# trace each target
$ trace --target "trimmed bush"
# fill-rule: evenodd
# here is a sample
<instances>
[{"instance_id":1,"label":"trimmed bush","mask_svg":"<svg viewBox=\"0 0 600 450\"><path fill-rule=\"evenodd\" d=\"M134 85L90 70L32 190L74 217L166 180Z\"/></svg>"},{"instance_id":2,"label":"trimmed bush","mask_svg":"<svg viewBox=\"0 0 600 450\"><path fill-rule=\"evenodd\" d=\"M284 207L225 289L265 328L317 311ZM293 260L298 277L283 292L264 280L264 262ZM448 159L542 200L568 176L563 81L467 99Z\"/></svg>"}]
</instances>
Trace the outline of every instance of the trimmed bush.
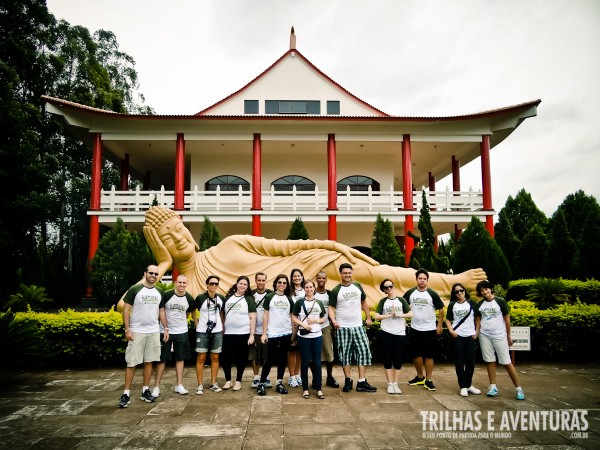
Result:
<instances>
[{"instance_id":1,"label":"trimmed bush","mask_svg":"<svg viewBox=\"0 0 600 450\"><path fill-rule=\"evenodd\" d=\"M562 279L566 293L570 296L572 303L579 299L580 303L600 305L600 281L593 279L585 281L575 280L568 280ZM526 298L528 293L538 280L534 279L522 279L510 281L506 296L506 300L522 300Z\"/></svg>"}]
</instances>

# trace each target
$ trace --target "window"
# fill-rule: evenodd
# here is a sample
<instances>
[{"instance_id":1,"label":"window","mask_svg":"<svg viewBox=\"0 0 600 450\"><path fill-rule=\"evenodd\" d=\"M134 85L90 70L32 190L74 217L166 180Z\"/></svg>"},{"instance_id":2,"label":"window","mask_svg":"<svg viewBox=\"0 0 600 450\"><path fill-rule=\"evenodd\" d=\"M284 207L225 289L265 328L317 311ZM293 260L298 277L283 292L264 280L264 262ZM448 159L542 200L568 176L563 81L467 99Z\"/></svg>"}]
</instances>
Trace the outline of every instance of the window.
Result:
<instances>
[{"instance_id":1,"label":"window","mask_svg":"<svg viewBox=\"0 0 600 450\"><path fill-rule=\"evenodd\" d=\"M224 175L213 178L207 182L205 186L207 191L216 191L218 185L221 191L238 191L241 185L243 191L250 191L250 185L247 181L242 178L236 176L230 175Z\"/></svg>"},{"instance_id":2,"label":"window","mask_svg":"<svg viewBox=\"0 0 600 450\"><path fill-rule=\"evenodd\" d=\"M244 114L259 114L259 101L257 100L245 100L244 103Z\"/></svg>"},{"instance_id":3,"label":"window","mask_svg":"<svg viewBox=\"0 0 600 450\"><path fill-rule=\"evenodd\" d=\"M320 101L307 101L285 100L265 100L265 114L306 114L317 115L321 114L320 109Z\"/></svg>"},{"instance_id":4,"label":"window","mask_svg":"<svg viewBox=\"0 0 600 450\"><path fill-rule=\"evenodd\" d=\"M337 183L337 191L346 191L348 185L351 191L367 191L369 186L371 186L372 191L380 191L380 184L372 178L358 175L355 175L344 178Z\"/></svg>"},{"instance_id":5,"label":"window","mask_svg":"<svg viewBox=\"0 0 600 450\"><path fill-rule=\"evenodd\" d=\"M327 101L327 114L330 115L340 115L340 102L338 101Z\"/></svg>"},{"instance_id":6,"label":"window","mask_svg":"<svg viewBox=\"0 0 600 450\"><path fill-rule=\"evenodd\" d=\"M297 191L315 191L315 183L307 178L300 176L291 175L289 176L281 177L273 182L272 185L276 191L292 191L295 185Z\"/></svg>"}]
</instances>

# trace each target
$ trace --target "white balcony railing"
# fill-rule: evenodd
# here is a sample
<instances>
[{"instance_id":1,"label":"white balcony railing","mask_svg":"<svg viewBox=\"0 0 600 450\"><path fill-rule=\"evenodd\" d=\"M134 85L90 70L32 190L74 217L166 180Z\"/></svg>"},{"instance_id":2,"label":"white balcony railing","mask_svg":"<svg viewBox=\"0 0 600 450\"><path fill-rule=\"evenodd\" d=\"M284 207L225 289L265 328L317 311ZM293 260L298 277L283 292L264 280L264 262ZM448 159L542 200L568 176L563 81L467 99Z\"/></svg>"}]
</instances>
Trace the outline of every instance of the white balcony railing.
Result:
<instances>
[{"instance_id":1,"label":"white balcony railing","mask_svg":"<svg viewBox=\"0 0 600 450\"><path fill-rule=\"evenodd\" d=\"M184 191L184 207L186 211L203 213L222 212L249 214L252 204L251 192L240 189L236 191L199 191L196 185L193 191ZM163 188L157 191L142 191L138 188L132 191L117 191L114 186L109 191L101 190L101 210L108 212L135 211L144 212L154 203L170 208L174 208L174 191L168 191ZM348 187L347 191L338 191L337 205L339 211L386 213L401 211L403 207L403 193L392 189L384 191L351 191ZM277 191L273 189L262 192L262 211L285 212L304 212L311 211L327 213L328 200L326 191L297 191L294 186L293 191ZM460 212L464 213L481 211L483 207L483 197L481 192L471 188L467 191L436 191L426 192L427 201L431 209L440 212ZM421 191L413 191L413 206L417 211L421 207Z\"/></svg>"}]
</instances>

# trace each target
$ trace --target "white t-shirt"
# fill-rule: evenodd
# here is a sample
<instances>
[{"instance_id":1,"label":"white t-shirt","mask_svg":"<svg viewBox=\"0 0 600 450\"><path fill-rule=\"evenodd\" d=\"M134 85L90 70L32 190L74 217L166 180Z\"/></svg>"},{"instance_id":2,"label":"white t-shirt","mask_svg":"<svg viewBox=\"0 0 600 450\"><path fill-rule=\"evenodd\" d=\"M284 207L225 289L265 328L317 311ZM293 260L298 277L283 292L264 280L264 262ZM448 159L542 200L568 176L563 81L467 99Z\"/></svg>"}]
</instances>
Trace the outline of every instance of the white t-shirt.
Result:
<instances>
[{"instance_id":1,"label":"white t-shirt","mask_svg":"<svg viewBox=\"0 0 600 450\"><path fill-rule=\"evenodd\" d=\"M255 301L257 317L256 322L256 327L255 334L262 334L263 330L264 308L265 298L268 292L266 289L263 293L254 292L253 296Z\"/></svg>"},{"instance_id":2,"label":"white t-shirt","mask_svg":"<svg viewBox=\"0 0 600 450\"><path fill-rule=\"evenodd\" d=\"M329 298L329 291L326 290L324 293L315 292L314 297L316 300L320 300L323 304L325 308L325 321L321 326L322 329L327 327L330 326L329 315L328 316Z\"/></svg>"},{"instance_id":3,"label":"white t-shirt","mask_svg":"<svg viewBox=\"0 0 600 450\"><path fill-rule=\"evenodd\" d=\"M468 313L469 316L460 326L456 331L457 334L462 337L469 337L475 335L475 325L474 316L479 315L477 305L474 305L471 311L471 304L468 299L461 303L457 302L450 303L452 306L448 310L447 317L452 323L453 329Z\"/></svg>"},{"instance_id":4,"label":"white t-shirt","mask_svg":"<svg viewBox=\"0 0 600 450\"><path fill-rule=\"evenodd\" d=\"M396 313L408 313L410 309L405 299L396 297L395 299L385 298L381 299L377 307L377 312L382 315L386 315ZM381 320L381 330L394 335L406 335L406 318L392 317Z\"/></svg>"},{"instance_id":5,"label":"white t-shirt","mask_svg":"<svg viewBox=\"0 0 600 450\"><path fill-rule=\"evenodd\" d=\"M193 302L192 296L186 292L183 296L178 296L174 290L165 291L164 297L165 303L165 312L167 324L169 330L169 334L183 334L188 332L188 328L187 313ZM165 333L161 322L160 323L160 332Z\"/></svg>"},{"instance_id":6,"label":"white t-shirt","mask_svg":"<svg viewBox=\"0 0 600 450\"><path fill-rule=\"evenodd\" d=\"M428 290L421 291L415 289L410 292L408 301L413 312L413 317L411 320L411 328L420 331L431 331L437 329L436 310L444 307L440 299L434 299Z\"/></svg>"},{"instance_id":7,"label":"white t-shirt","mask_svg":"<svg viewBox=\"0 0 600 450\"><path fill-rule=\"evenodd\" d=\"M316 338L322 335L321 326L318 322L319 318L324 316L325 312L324 308L322 309L318 301L314 299L311 301L304 299L303 306L301 301L295 304L293 314L301 321L305 323L309 318L318 321L310 325L311 332L302 336L299 331L305 328L300 326L299 327L298 335L302 338Z\"/></svg>"},{"instance_id":8,"label":"white t-shirt","mask_svg":"<svg viewBox=\"0 0 600 450\"><path fill-rule=\"evenodd\" d=\"M479 310L481 314L481 318L480 333L490 337L503 337L507 336L506 324L503 317L509 313L507 304L504 300L498 301L495 297L492 301L484 300L479 303Z\"/></svg>"},{"instance_id":9,"label":"white t-shirt","mask_svg":"<svg viewBox=\"0 0 600 450\"><path fill-rule=\"evenodd\" d=\"M330 299L330 306L335 307L335 318L340 327L351 328L359 327L363 325L362 316L362 301L365 297L364 291L353 283L347 286L339 285L339 290L334 298L336 287L332 292L332 296Z\"/></svg>"},{"instance_id":10,"label":"white t-shirt","mask_svg":"<svg viewBox=\"0 0 600 450\"><path fill-rule=\"evenodd\" d=\"M290 315L291 315L293 304L292 300L286 296L274 293L269 295L265 302L264 310L268 311L269 317L267 328L267 337L272 338L279 337L292 334L292 324Z\"/></svg>"},{"instance_id":11,"label":"white t-shirt","mask_svg":"<svg viewBox=\"0 0 600 450\"><path fill-rule=\"evenodd\" d=\"M164 305L162 302L162 292L155 287L151 288L147 288L141 283L130 288L126 294L124 300L128 304L132 305L129 328L134 332L143 333L157 333L160 331L159 326L159 313L160 307Z\"/></svg>"},{"instance_id":12,"label":"white t-shirt","mask_svg":"<svg viewBox=\"0 0 600 450\"><path fill-rule=\"evenodd\" d=\"M224 306L225 318L225 334L238 335L250 334L250 312L255 312L254 302L252 297L231 295L226 301Z\"/></svg>"},{"instance_id":13,"label":"white t-shirt","mask_svg":"<svg viewBox=\"0 0 600 450\"><path fill-rule=\"evenodd\" d=\"M213 333L217 333L223 331L223 326L220 313L223 307L223 302L224 298L219 294L216 294L214 299L211 299L207 292L198 296L195 301L195 305L198 309L199 313L199 317L198 324L195 331L205 333L207 329L207 323L209 320L216 323L212 331Z\"/></svg>"}]
</instances>

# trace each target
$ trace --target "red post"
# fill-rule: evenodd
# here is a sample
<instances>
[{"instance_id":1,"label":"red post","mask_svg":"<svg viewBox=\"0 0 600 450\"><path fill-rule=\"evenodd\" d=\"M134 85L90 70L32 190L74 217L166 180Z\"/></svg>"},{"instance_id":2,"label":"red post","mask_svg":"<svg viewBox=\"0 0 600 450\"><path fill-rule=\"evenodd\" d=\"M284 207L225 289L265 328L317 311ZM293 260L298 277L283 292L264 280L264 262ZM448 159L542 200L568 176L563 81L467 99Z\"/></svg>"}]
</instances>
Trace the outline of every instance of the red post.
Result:
<instances>
[{"instance_id":1,"label":"red post","mask_svg":"<svg viewBox=\"0 0 600 450\"><path fill-rule=\"evenodd\" d=\"M101 170L102 166L102 142L100 133L96 133L94 136L93 156L92 161L90 211L99 211L101 208L101 198L100 200L101 190L102 174ZM91 263L97 250L99 241L99 219L98 215L92 215L90 218L89 241L87 268L88 274L92 269ZM89 298L92 296L92 288L88 279L86 291L86 297Z\"/></svg>"},{"instance_id":2,"label":"red post","mask_svg":"<svg viewBox=\"0 0 600 450\"><path fill-rule=\"evenodd\" d=\"M490 158L490 144L489 135L482 136L482 140L480 148L482 172L483 208L484 211L493 211L492 202L491 181ZM494 236L493 216L486 216L486 228L492 237Z\"/></svg>"},{"instance_id":3,"label":"red post","mask_svg":"<svg viewBox=\"0 0 600 450\"><path fill-rule=\"evenodd\" d=\"M336 241L337 239L337 216L332 214L328 216L328 240Z\"/></svg>"},{"instance_id":4,"label":"red post","mask_svg":"<svg viewBox=\"0 0 600 450\"><path fill-rule=\"evenodd\" d=\"M185 142L183 133L177 133L175 164L175 178L174 201L174 210L183 210L185 205L184 200L185 178Z\"/></svg>"},{"instance_id":5,"label":"red post","mask_svg":"<svg viewBox=\"0 0 600 450\"><path fill-rule=\"evenodd\" d=\"M262 209L262 145L261 136L259 133L255 133L253 137L253 160L252 183L252 208L250 209L257 211ZM261 236L261 217L258 213L252 216L252 236Z\"/></svg>"},{"instance_id":6,"label":"red post","mask_svg":"<svg viewBox=\"0 0 600 450\"><path fill-rule=\"evenodd\" d=\"M262 236L261 227L261 216L257 214L253 214L255 215L252 215L252 235L254 236L258 236L258 237Z\"/></svg>"},{"instance_id":7,"label":"red post","mask_svg":"<svg viewBox=\"0 0 600 450\"><path fill-rule=\"evenodd\" d=\"M335 134L328 134L327 150L328 176L328 211L337 211L337 159ZM333 241L337 240L337 216L334 214L330 214L328 220L328 239Z\"/></svg>"},{"instance_id":8,"label":"red post","mask_svg":"<svg viewBox=\"0 0 600 450\"><path fill-rule=\"evenodd\" d=\"M404 211L414 211L413 201L412 176L411 147L410 136L409 134L403 135L402 148L402 163L403 185L403 195ZM407 267L410 261L410 256L414 247L414 240L409 236L408 232L414 232L414 222L413 217L410 213L405 216L405 263Z\"/></svg>"}]
</instances>

